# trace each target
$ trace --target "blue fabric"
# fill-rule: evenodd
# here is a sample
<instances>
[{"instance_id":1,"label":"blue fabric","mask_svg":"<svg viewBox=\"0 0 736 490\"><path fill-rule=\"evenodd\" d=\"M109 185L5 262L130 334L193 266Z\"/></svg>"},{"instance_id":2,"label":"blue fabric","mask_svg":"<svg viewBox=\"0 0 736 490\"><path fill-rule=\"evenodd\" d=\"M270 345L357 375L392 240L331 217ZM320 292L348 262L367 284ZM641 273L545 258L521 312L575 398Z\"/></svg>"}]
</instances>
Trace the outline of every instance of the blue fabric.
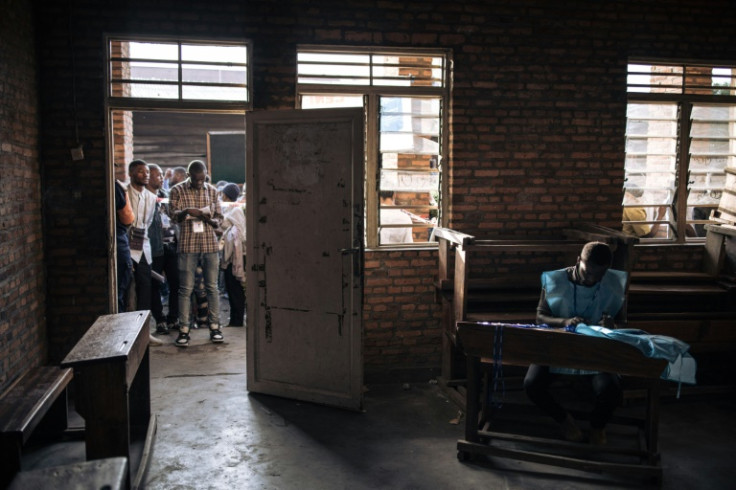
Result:
<instances>
[{"instance_id":1,"label":"blue fabric","mask_svg":"<svg viewBox=\"0 0 736 490\"><path fill-rule=\"evenodd\" d=\"M651 335L644 331L636 329L621 329L613 330L600 326L581 324L576 326L575 332L579 334L597 337L607 338L624 342L634 346L642 352L646 357L668 360L668 364L660 378L680 383L695 384L696 364L695 360L688 352L689 348L688 344L675 338L661 335Z\"/></svg>"},{"instance_id":2,"label":"blue fabric","mask_svg":"<svg viewBox=\"0 0 736 490\"><path fill-rule=\"evenodd\" d=\"M567 268L553 271L544 272L541 277L542 287L545 291L545 297L553 316L562 318L583 317L586 324L595 324L599 322L603 314L615 317L623 305L624 301L627 276L626 272L613 269L607 270L601 281L592 287L588 287L577 284L569 280Z\"/></svg>"}]
</instances>

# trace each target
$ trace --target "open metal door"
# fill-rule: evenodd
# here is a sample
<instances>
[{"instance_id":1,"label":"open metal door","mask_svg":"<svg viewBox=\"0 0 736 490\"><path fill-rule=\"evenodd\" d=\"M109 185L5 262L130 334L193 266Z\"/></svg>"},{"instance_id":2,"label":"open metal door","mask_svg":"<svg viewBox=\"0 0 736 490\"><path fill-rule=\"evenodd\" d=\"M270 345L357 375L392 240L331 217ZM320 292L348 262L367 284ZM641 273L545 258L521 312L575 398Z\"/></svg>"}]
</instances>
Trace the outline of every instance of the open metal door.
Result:
<instances>
[{"instance_id":1,"label":"open metal door","mask_svg":"<svg viewBox=\"0 0 736 490\"><path fill-rule=\"evenodd\" d=\"M253 112L246 115L247 219L247 389L252 391L358 410L362 407L362 327L363 201L364 166L362 109L328 109Z\"/></svg>"}]
</instances>

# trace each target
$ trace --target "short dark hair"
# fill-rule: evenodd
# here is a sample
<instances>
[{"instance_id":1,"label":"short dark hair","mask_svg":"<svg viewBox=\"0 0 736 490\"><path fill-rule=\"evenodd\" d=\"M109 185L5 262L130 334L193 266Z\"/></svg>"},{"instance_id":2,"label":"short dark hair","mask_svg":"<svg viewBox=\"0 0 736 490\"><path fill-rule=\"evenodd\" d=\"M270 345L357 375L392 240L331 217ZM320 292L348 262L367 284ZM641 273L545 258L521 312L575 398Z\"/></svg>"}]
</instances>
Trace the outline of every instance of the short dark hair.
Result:
<instances>
[{"instance_id":1,"label":"short dark hair","mask_svg":"<svg viewBox=\"0 0 736 490\"><path fill-rule=\"evenodd\" d=\"M159 173L163 173L163 172L161 168L158 164L154 163L147 163L149 170L152 169L156 169Z\"/></svg>"},{"instance_id":2,"label":"short dark hair","mask_svg":"<svg viewBox=\"0 0 736 490\"><path fill-rule=\"evenodd\" d=\"M145 166L149 165L143 160L141 159L137 159L132 161L131 161L128 166L128 171L129 173L136 167L141 166Z\"/></svg>"},{"instance_id":3,"label":"short dark hair","mask_svg":"<svg viewBox=\"0 0 736 490\"><path fill-rule=\"evenodd\" d=\"M394 191L392 190L382 190L380 191L379 192L379 199L393 199L394 197Z\"/></svg>"},{"instance_id":4,"label":"short dark hair","mask_svg":"<svg viewBox=\"0 0 736 490\"><path fill-rule=\"evenodd\" d=\"M187 173L191 174L191 173L195 172L198 173L206 170L206 165L200 160L192 160L194 161L190 162L187 168Z\"/></svg>"},{"instance_id":5,"label":"short dark hair","mask_svg":"<svg viewBox=\"0 0 736 490\"><path fill-rule=\"evenodd\" d=\"M610 267L613 259L613 255L610 248L606 243L594 241L592 242L586 243L581 252L580 259L596 265Z\"/></svg>"}]
</instances>

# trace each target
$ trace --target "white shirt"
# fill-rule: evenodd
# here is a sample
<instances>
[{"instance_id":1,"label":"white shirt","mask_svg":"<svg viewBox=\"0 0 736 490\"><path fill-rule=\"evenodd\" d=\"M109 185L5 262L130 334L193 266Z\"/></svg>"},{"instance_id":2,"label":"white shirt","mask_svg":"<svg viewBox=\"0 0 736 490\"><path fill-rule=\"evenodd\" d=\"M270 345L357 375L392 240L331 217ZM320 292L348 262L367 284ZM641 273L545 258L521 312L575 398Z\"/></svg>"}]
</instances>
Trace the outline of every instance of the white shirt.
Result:
<instances>
[{"instance_id":1,"label":"white shirt","mask_svg":"<svg viewBox=\"0 0 736 490\"><path fill-rule=\"evenodd\" d=\"M400 209L382 209L380 213L380 221L381 225L393 225L400 224L409 225L405 228L380 228L380 245L395 243L413 243L412 230L412 221L410 217Z\"/></svg>"},{"instance_id":2,"label":"white shirt","mask_svg":"<svg viewBox=\"0 0 736 490\"><path fill-rule=\"evenodd\" d=\"M144 187L141 192L137 191L132 185L128 185L129 199L135 218L132 227L142 228L145 230L143 250L135 250L131 248L131 257L137 264L144 254L149 266L152 262L152 253L148 233L148 229L153 220L156 203L156 195L152 193Z\"/></svg>"}]
</instances>

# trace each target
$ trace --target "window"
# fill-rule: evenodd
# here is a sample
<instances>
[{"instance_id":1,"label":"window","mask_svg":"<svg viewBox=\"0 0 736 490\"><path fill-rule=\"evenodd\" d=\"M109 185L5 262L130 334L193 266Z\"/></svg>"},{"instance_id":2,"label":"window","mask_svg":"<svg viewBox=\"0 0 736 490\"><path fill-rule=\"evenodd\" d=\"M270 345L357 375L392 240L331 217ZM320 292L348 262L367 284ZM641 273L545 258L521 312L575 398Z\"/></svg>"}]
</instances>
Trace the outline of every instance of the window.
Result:
<instances>
[{"instance_id":1,"label":"window","mask_svg":"<svg viewBox=\"0 0 736 490\"><path fill-rule=\"evenodd\" d=\"M704 225L713 221L712 214L718 207L725 183L726 167L736 167L736 66L681 64L652 64L638 63L628 65L628 94L625 175L622 223L625 231L643 238L655 238L683 242L705 236Z\"/></svg>"},{"instance_id":2,"label":"window","mask_svg":"<svg viewBox=\"0 0 736 490\"><path fill-rule=\"evenodd\" d=\"M443 220L444 177L447 146L447 110L449 106L449 54L445 51L429 51L409 50L399 52L353 48L300 47L298 53L298 76L297 85L298 103L301 108L363 107L367 116L366 133L366 245L371 248L386 247L429 246L432 229Z\"/></svg>"},{"instance_id":3,"label":"window","mask_svg":"<svg viewBox=\"0 0 736 490\"><path fill-rule=\"evenodd\" d=\"M109 38L108 45L110 98L119 100L116 106L125 105L124 99L136 99L139 107L143 101L150 100L149 105L162 106L195 107L204 102L211 108L213 104L233 109L250 109L251 98L250 89L250 48L248 42L197 42L193 41Z\"/></svg>"}]
</instances>

